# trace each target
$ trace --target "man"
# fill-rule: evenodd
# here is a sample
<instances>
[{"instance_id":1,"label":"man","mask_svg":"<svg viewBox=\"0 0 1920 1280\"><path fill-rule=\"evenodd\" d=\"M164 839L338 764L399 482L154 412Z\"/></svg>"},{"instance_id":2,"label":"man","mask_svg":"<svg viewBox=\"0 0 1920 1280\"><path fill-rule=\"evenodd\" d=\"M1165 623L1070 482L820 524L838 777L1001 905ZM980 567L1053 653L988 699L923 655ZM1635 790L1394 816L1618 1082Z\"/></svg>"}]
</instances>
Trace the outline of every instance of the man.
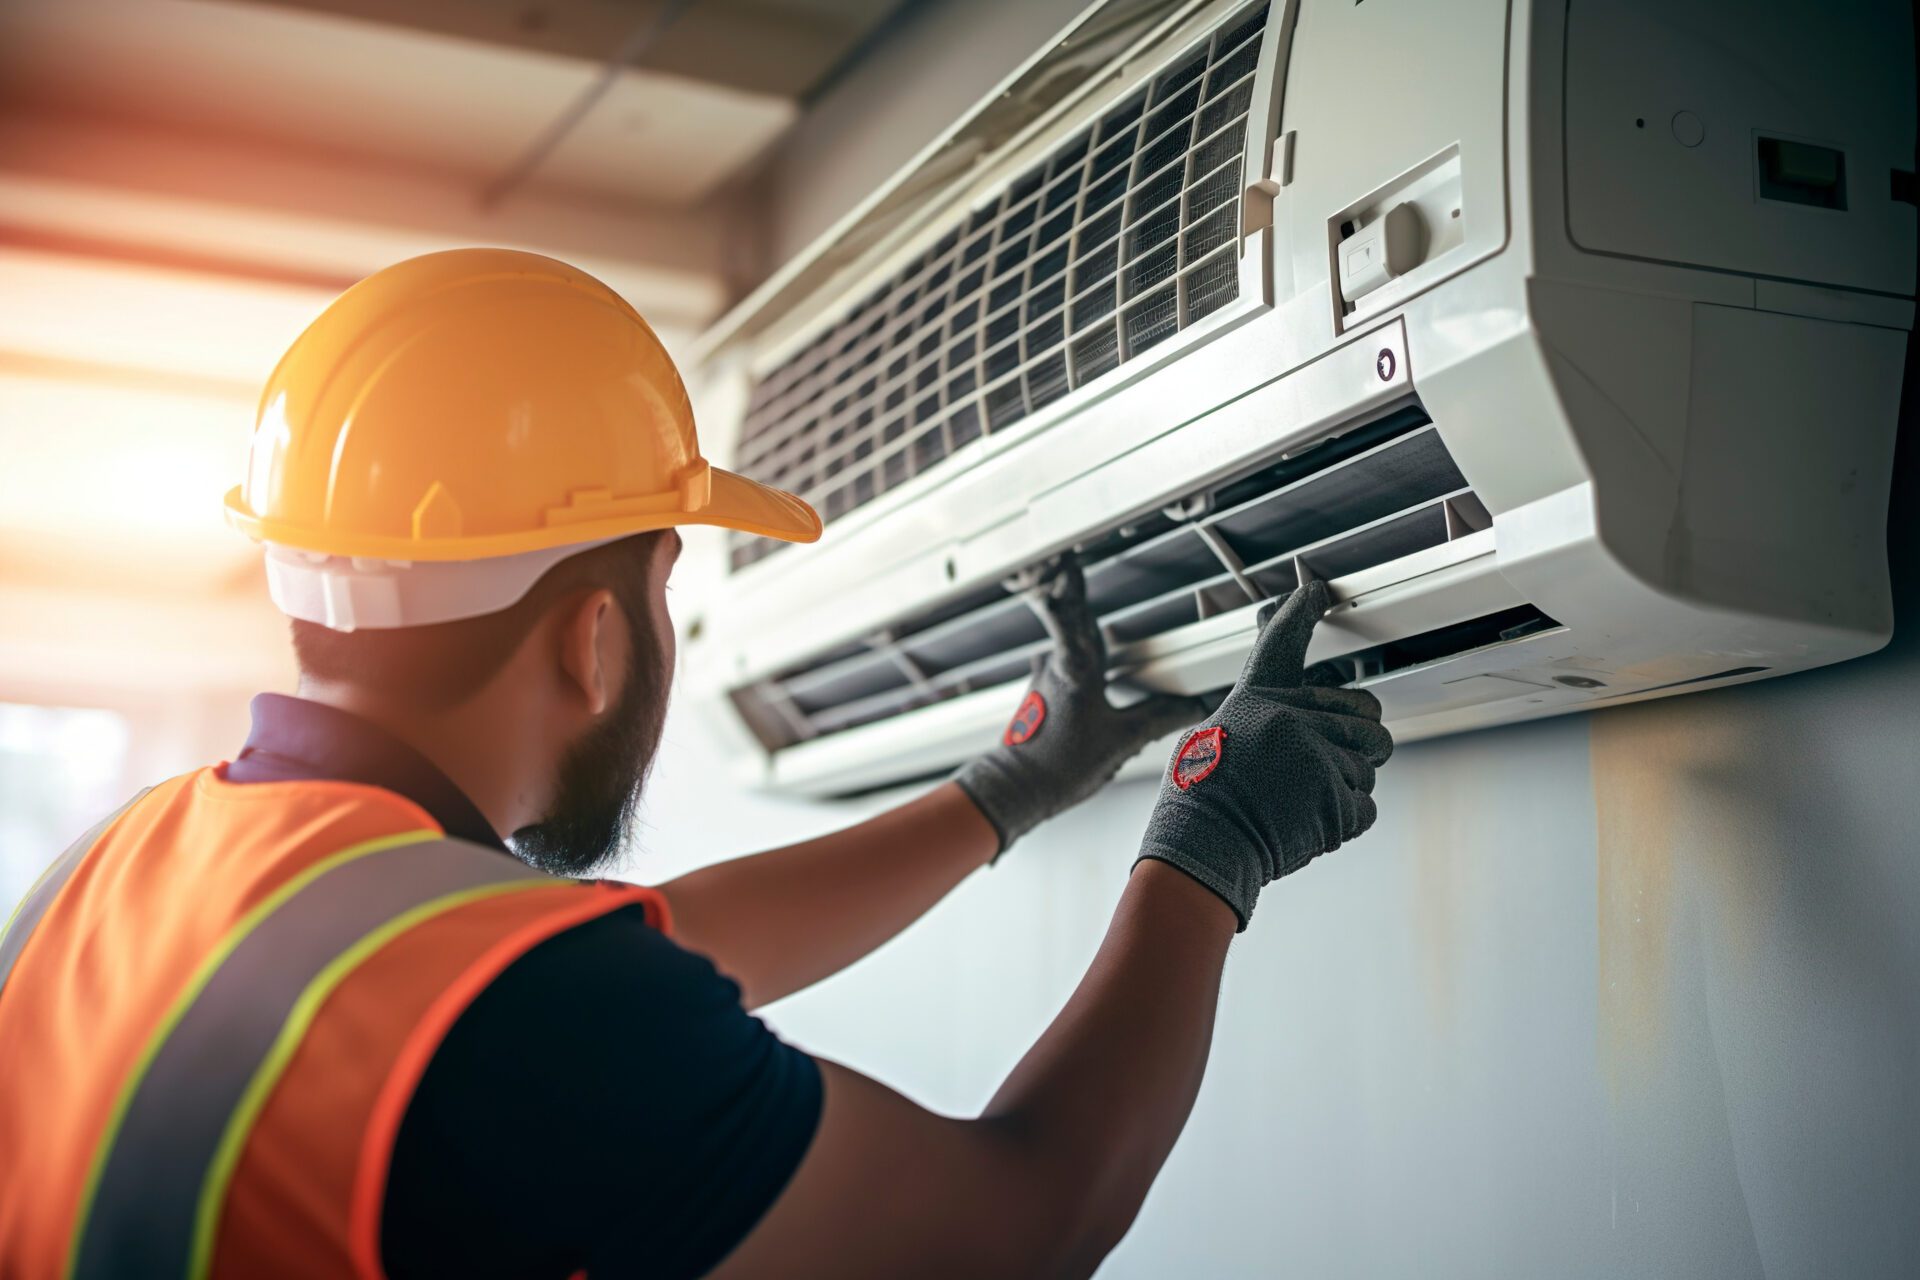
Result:
<instances>
[{"instance_id":1,"label":"man","mask_svg":"<svg viewBox=\"0 0 1920 1280\"><path fill-rule=\"evenodd\" d=\"M233 522L266 545L270 592L292 621L300 696L257 698L252 736L233 761L157 785L80 840L24 900L0 946L0 1277L159 1275L832 1277L1087 1275L1124 1232L1188 1113L1202 1073L1223 957L1264 885L1370 826L1374 771L1391 749L1370 695L1311 685L1301 666L1325 588L1296 591L1264 627L1238 686L1176 752L1109 934L1076 995L976 1119L940 1118L855 1072L788 1047L746 1011L816 982L870 952L1047 817L1092 794L1147 742L1204 717L1206 704L1161 696L1118 710L1106 698L1104 653L1076 566L1062 564L1036 597L1055 645L1001 745L928 794L840 834L706 868L653 889L582 880L618 848L659 738L675 648L664 593L684 523L721 525L804 542L820 532L805 503L705 464L678 374L638 314L590 276L535 255L473 249L399 263L346 292L294 345L266 386L245 485L227 499Z\"/></svg>"}]
</instances>

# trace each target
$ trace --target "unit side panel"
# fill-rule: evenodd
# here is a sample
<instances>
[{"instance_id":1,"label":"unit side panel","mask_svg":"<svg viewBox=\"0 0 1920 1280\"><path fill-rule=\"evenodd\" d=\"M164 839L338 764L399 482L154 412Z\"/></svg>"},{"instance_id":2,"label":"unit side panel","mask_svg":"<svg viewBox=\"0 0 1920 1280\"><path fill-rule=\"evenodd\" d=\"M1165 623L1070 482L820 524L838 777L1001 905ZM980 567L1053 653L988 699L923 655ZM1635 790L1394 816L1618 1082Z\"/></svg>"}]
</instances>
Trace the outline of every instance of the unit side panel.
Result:
<instances>
[{"instance_id":1,"label":"unit side panel","mask_svg":"<svg viewBox=\"0 0 1920 1280\"><path fill-rule=\"evenodd\" d=\"M1567 14L1565 123L1570 234L1586 250L1900 295L1914 292L1915 208L1910 201L1915 133L1912 27L1907 5L1890 0L1849 0L1842 4L1749 4L1741 0L1573 0ZM1907 201L1895 196L1900 171L1907 173Z\"/></svg>"}]
</instances>

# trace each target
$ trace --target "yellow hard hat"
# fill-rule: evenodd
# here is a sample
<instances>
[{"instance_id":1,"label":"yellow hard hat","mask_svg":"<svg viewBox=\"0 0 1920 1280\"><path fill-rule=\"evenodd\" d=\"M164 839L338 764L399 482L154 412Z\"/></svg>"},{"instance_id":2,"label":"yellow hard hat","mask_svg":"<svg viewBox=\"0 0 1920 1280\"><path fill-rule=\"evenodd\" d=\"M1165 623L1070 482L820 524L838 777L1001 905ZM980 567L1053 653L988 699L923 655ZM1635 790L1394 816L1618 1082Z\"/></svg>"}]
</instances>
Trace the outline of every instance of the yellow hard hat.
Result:
<instances>
[{"instance_id":1,"label":"yellow hard hat","mask_svg":"<svg viewBox=\"0 0 1920 1280\"><path fill-rule=\"evenodd\" d=\"M687 393L672 360L642 317L610 288L582 271L541 255L501 249L465 249L424 255L381 270L344 292L294 341L263 389L245 482L225 498L229 522L270 548L269 566L335 565L344 573L381 573L410 588L402 569L439 562L511 561L524 571L612 538L682 524L708 524L804 543L821 535L820 517L798 497L709 465L701 455ZM344 625L410 625L474 612L458 602L427 609L349 609ZM288 612L338 625L344 620L324 604L291 609L278 588L274 596ZM326 584L307 583L292 594L340 595ZM512 603L497 591L479 593L496 609Z\"/></svg>"}]
</instances>

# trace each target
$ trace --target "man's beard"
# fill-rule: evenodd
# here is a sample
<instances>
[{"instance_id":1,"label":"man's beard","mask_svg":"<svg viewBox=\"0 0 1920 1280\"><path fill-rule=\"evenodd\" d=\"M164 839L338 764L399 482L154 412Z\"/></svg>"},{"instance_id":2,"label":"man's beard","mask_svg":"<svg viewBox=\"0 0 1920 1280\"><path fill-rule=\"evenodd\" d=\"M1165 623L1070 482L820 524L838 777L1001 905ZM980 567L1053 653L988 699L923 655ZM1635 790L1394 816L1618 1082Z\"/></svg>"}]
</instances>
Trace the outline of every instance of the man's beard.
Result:
<instances>
[{"instance_id":1,"label":"man's beard","mask_svg":"<svg viewBox=\"0 0 1920 1280\"><path fill-rule=\"evenodd\" d=\"M531 865L556 875L583 878L609 862L621 849L632 822L661 737L667 700L667 677L651 626L643 619L630 619L630 632L635 638L634 662L620 700L602 722L586 732L569 749L561 761L554 798L545 818L514 831L509 841L518 856Z\"/></svg>"}]
</instances>

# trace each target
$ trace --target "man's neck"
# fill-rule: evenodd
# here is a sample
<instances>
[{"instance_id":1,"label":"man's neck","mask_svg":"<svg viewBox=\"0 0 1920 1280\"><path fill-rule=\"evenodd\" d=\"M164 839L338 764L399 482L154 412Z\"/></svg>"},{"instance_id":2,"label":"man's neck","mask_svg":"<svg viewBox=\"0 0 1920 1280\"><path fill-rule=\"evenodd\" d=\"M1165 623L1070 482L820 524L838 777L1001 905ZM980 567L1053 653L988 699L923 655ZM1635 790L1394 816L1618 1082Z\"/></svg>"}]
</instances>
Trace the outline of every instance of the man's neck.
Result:
<instances>
[{"instance_id":1,"label":"man's neck","mask_svg":"<svg viewBox=\"0 0 1920 1280\"><path fill-rule=\"evenodd\" d=\"M499 727L511 721L485 692L447 709L422 710L347 684L302 678L297 691L298 697L344 711L377 726L422 754L441 771L471 800L502 839L536 819L544 802L544 784L528 758L527 745Z\"/></svg>"}]
</instances>

